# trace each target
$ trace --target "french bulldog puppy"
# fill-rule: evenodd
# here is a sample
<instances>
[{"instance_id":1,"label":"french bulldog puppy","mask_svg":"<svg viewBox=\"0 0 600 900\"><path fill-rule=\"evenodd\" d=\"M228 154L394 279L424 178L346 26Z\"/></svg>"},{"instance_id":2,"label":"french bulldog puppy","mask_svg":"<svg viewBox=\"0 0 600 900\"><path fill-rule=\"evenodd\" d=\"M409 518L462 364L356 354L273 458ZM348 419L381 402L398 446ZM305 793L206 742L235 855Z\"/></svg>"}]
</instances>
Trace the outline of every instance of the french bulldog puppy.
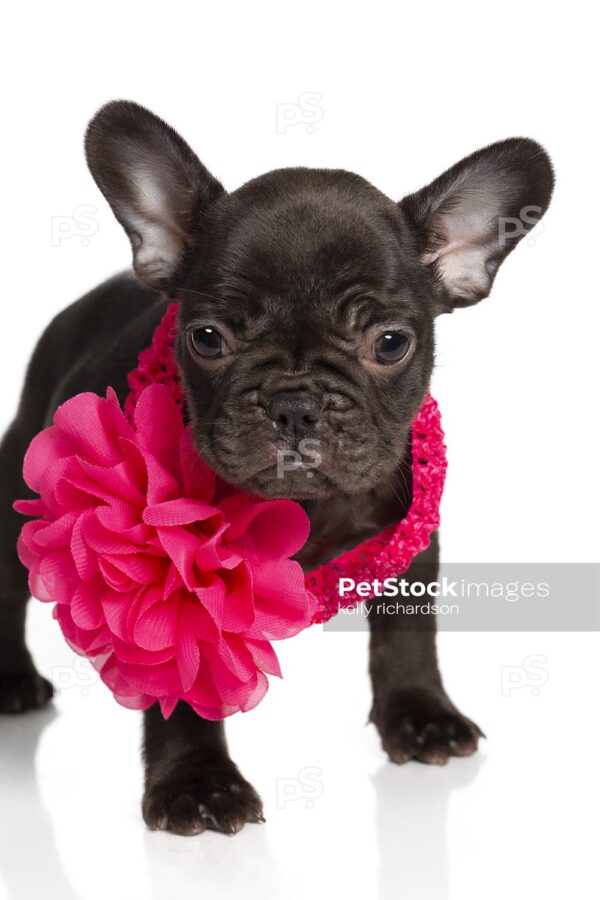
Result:
<instances>
[{"instance_id":1,"label":"french bulldog puppy","mask_svg":"<svg viewBox=\"0 0 600 900\"><path fill-rule=\"evenodd\" d=\"M346 171L294 168L269 172L229 194L170 126L137 103L118 101L104 106L90 123L86 139L87 160L93 176L132 243L134 274L118 275L67 308L46 329L31 360L18 412L0 447L0 712L19 713L45 705L53 687L37 673L23 639L28 577L14 550L23 519L11 510L14 500L28 495L21 474L25 448L61 403L82 390L103 393L112 384L123 402L127 392L126 378L170 302L180 303L176 353L197 451L227 482L266 498L287 497L300 501L311 519L311 536L298 558L307 571L404 517L411 500L410 427L429 387L434 357L435 316L478 302L489 294L500 263L547 210L553 187L553 170L546 152L531 139L513 138L485 147L453 166L423 189L396 203L359 176ZM148 827L190 835L208 828L230 833L263 818L260 798L229 757L223 723L203 720L181 701L167 722L156 705L145 713L145 791L142 811ZM436 659L434 620L424 616L419 622L371 616L370 668L373 690L371 717L392 762L440 763L475 752L482 731L456 708L444 690ZM406 577L437 578L438 546L436 537ZM303 442L318 441L320 465L303 465ZM277 468L280 450L298 452L299 465Z\"/></svg>"}]
</instances>

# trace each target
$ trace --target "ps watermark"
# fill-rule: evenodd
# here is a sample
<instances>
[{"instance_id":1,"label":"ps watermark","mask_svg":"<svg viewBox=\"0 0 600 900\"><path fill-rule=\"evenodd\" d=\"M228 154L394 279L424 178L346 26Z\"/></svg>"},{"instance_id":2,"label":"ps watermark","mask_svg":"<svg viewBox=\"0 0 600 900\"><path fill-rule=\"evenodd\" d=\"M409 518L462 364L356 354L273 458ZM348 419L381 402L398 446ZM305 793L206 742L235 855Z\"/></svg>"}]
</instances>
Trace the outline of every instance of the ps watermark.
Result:
<instances>
[{"instance_id":1,"label":"ps watermark","mask_svg":"<svg viewBox=\"0 0 600 900\"><path fill-rule=\"evenodd\" d=\"M513 217L507 216L501 216L498 220L498 235L500 247L503 248L527 235L527 245L534 247L545 226L541 220L543 213L542 207L531 205L522 208L517 216Z\"/></svg>"},{"instance_id":2,"label":"ps watermark","mask_svg":"<svg viewBox=\"0 0 600 900\"><path fill-rule=\"evenodd\" d=\"M319 449L321 442L317 439L306 438L299 441L297 450L287 448L277 450L277 479L284 479L287 473L297 471L304 471L309 479L313 477L313 470L319 468L322 462L322 458Z\"/></svg>"},{"instance_id":3,"label":"ps watermark","mask_svg":"<svg viewBox=\"0 0 600 900\"><path fill-rule=\"evenodd\" d=\"M507 697L511 696L518 691L523 692L528 691L531 696L536 697L540 695L541 688L547 683L549 676L547 665L547 657L539 654L531 654L525 657L521 665L506 665L501 668L502 696Z\"/></svg>"},{"instance_id":4,"label":"ps watermark","mask_svg":"<svg viewBox=\"0 0 600 900\"><path fill-rule=\"evenodd\" d=\"M277 779L276 802L277 808L284 809L291 802L304 801L306 808L314 808L317 801L324 791L322 776L323 772L321 768L314 766L307 766L300 769L296 777L283 777Z\"/></svg>"},{"instance_id":5,"label":"ps watermark","mask_svg":"<svg viewBox=\"0 0 600 900\"><path fill-rule=\"evenodd\" d=\"M51 242L53 247L61 247L65 242L79 240L80 246L85 247L90 246L91 238L98 232L99 226L96 216L97 208L89 204L81 204L73 208L72 215L51 216Z\"/></svg>"},{"instance_id":6,"label":"ps watermark","mask_svg":"<svg viewBox=\"0 0 600 900\"><path fill-rule=\"evenodd\" d=\"M324 114L322 103L323 97L321 93L308 91L299 95L295 102L281 102L276 104L276 117L277 133L285 134L291 129L298 129L302 127L306 134L313 134L318 124L322 121Z\"/></svg>"},{"instance_id":7,"label":"ps watermark","mask_svg":"<svg viewBox=\"0 0 600 900\"><path fill-rule=\"evenodd\" d=\"M53 683L59 691L74 690L79 691L84 698L90 695L91 688L98 683L99 679L98 673L93 667L88 659L78 656L74 656L72 664L68 665L53 666L51 670L51 678Z\"/></svg>"}]
</instances>

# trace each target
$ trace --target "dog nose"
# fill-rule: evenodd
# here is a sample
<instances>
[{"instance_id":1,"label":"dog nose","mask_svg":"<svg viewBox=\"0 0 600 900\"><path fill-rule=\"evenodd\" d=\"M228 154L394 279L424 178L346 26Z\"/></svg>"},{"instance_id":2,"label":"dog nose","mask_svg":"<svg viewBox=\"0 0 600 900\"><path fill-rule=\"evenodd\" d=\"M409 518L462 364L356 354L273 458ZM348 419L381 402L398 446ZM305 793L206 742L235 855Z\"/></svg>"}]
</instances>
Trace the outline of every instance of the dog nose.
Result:
<instances>
[{"instance_id":1,"label":"dog nose","mask_svg":"<svg viewBox=\"0 0 600 900\"><path fill-rule=\"evenodd\" d=\"M321 407L314 397L307 392L299 391L281 392L274 395L266 406L267 415L273 422L280 435L290 442L297 442L307 435L313 426L319 421L321 413Z\"/></svg>"}]
</instances>

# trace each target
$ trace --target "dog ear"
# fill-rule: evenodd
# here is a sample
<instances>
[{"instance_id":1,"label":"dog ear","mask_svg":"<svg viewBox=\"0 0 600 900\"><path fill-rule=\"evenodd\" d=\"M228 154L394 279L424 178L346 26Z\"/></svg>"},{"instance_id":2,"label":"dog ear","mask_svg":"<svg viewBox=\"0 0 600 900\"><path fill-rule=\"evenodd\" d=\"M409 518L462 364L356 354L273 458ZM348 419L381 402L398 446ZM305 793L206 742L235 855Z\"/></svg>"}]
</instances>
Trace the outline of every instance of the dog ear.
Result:
<instances>
[{"instance_id":1,"label":"dog ear","mask_svg":"<svg viewBox=\"0 0 600 900\"><path fill-rule=\"evenodd\" d=\"M479 150L453 166L426 187L402 200L400 206L416 233L418 249L425 264L432 267L435 274L439 312L450 312L455 308L474 304L489 294L499 265L526 233L538 223L548 206L552 194L554 179L551 161L543 148L531 139L511 138Z\"/></svg>"},{"instance_id":2,"label":"dog ear","mask_svg":"<svg viewBox=\"0 0 600 900\"><path fill-rule=\"evenodd\" d=\"M192 235L201 215L224 193L224 189L202 164L183 139L165 122L140 105L127 101L113 101L101 108L88 126L85 142L86 158L93 177L131 241L134 269L140 281L155 289L167 290L191 240Z\"/></svg>"}]
</instances>

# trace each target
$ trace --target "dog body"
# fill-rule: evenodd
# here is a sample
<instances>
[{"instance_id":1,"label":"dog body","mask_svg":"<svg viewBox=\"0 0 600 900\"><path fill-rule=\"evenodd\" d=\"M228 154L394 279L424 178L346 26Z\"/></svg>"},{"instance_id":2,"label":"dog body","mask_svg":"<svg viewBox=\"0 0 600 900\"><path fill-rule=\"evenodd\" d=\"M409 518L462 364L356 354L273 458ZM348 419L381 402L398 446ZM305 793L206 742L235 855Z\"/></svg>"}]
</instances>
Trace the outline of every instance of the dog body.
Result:
<instances>
[{"instance_id":1,"label":"dog body","mask_svg":"<svg viewBox=\"0 0 600 900\"><path fill-rule=\"evenodd\" d=\"M180 304L176 353L197 452L228 482L265 497L291 497L302 503L311 520L311 536L298 558L307 571L402 518L411 503L410 425L428 390L434 359L434 316L487 296L500 263L548 207L553 181L550 163L541 147L528 139L507 140L471 155L421 191L396 204L358 176L342 171L291 169L267 173L229 195L170 126L135 104L117 101L103 108L89 125L86 146L90 170L131 240L134 272L110 280L61 313L44 333L30 363L19 411L1 447L0 648L0 712L18 712L45 704L52 687L36 672L23 640L27 582L14 548L21 523L11 507L14 500L27 494L20 474L25 448L60 403L84 389L102 394L112 384L122 402L127 394L127 376L171 301ZM155 706L145 713L146 786L142 812L149 826L191 835L208 827L230 832L262 817L260 799L228 756L222 722L206 722L181 702L167 722ZM444 691L436 662L434 620L389 620L371 615L372 718L392 761L446 762L449 756L473 753L482 732L456 709ZM436 536L406 577L437 578L438 548Z\"/></svg>"}]
</instances>

